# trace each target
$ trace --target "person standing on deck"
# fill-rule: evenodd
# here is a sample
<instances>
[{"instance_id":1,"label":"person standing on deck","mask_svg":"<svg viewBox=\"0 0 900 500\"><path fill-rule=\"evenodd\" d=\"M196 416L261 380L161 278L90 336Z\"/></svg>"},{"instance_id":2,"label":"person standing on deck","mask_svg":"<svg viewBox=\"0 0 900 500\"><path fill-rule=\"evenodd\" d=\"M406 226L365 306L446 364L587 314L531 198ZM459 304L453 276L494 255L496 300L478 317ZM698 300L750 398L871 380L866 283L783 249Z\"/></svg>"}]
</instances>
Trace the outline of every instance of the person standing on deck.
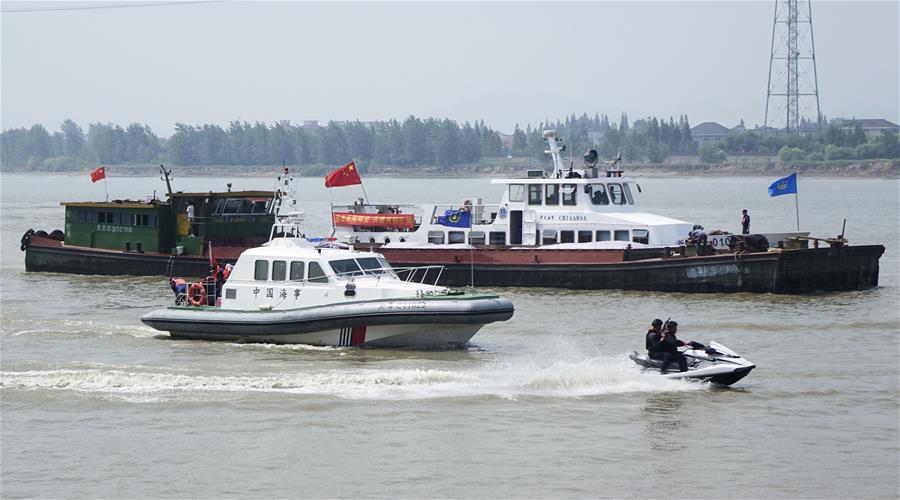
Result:
<instances>
[{"instance_id":1,"label":"person standing on deck","mask_svg":"<svg viewBox=\"0 0 900 500\"><path fill-rule=\"evenodd\" d=\"M748 213L747 209L743 209L742 212L741 222L742 230L742 234L750 234L750 217Z\"/></svg>"},{"instance_id":2,"label":"person standing on deck","mask_svg":"<svg viewBox=\"0 0 900 500\"><path fill-rule=\"evenodd\" d=\"M188 222L189 227L188 236L194 236L194 225L195 209L193 204L190 200L187 206L186 211Z\"/></svg>"}]
</instances>

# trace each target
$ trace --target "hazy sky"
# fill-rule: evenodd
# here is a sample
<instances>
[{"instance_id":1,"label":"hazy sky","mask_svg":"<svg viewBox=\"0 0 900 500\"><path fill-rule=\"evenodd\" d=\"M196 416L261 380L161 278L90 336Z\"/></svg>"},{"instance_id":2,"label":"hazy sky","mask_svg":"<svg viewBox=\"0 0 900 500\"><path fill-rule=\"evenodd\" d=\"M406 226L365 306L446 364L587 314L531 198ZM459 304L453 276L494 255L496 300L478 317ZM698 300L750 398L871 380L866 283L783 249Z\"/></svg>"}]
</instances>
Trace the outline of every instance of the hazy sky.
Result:
<instances>
[{"instance_id":1,"label":"hazy sky","mask_svg":"<svg viewBox=\"0 0 900 500\"><path fill-rule=\"evenodd\" d=\"M169 136L176 122L223 124L233 121L372 120L401 119L409 115L447 117L461 121L481 119L499 131L511 132L515 125L565 117L572 113L607 113L614 122L624 110L632 121L645 116L689 116L692 124L714 120L731 127L743 118L749 126L763 122L775 0L762 2L589 2L411 3L209 2L88 10L83 7L117 5L110 2L3 2L0 80L0 126L5 129L43 123L52 133L68 117L85 127L92 122L147 123L160 135ZM900 119L900 2L820 2L812 3L821 108L825 116ZM11 11L44 8L76 8L38 12Z\"/></svg>"}]
</instances>

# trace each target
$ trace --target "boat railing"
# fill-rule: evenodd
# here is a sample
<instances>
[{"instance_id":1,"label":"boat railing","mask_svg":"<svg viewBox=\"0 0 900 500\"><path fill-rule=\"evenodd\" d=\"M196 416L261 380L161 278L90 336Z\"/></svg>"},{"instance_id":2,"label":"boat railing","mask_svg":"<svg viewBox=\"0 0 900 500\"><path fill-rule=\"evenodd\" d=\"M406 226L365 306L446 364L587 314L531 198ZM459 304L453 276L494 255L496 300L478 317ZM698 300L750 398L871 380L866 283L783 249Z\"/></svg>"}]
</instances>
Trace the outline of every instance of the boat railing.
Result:
<instances>
[{"instance_id":1,"label":"boat railing","mask_svg":"<svg viewBox=\"0 0 900 500\"><path fill-rule=\"evenodd\" d=\"M472 213L471 225L488 225L493 223L499 213L501 204L464 204L462 205L435 205L432 217L432 223L437 223L437 217L442 216L449 211L453 212L464 211L468 211Z\"/></svg>"}]
</instances>

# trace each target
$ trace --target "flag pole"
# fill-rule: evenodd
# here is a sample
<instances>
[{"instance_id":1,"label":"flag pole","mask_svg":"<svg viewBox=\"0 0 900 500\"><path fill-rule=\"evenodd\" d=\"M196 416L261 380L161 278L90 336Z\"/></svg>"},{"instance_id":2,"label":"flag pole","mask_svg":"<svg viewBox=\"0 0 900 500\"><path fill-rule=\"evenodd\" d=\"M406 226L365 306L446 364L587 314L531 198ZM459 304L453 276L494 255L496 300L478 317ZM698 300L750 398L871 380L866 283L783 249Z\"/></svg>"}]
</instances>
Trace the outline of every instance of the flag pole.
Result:
<instances>
[{"instance_id":1,"label":"flag pole","mask_svg":"<svg viewBox=\"0 0 900 500\"><path fill-rule=\"evenodd\" d=\"M797 231L800 232L799 215L799 209L798 194L799 190L798 181L796 175L796 167L794 168L795 180L795 205L796 217Z\"/></svg>"},{"instance_id":2,"label":"flag pole","mask_svg":"<svg viewBox=\"0 0 900 500\"><path fill-rule=\"evenodd\" d=\"M105 175L105 169L104 172L104 185L106 196L106 202L109 202L108 185L108 179Z\"/></svg>"},{"instance_id":3,"label":"flag pole","mask_svg":"<svg viewBox=\"0 0 900 500\"><path fill-rule=\"evenodd\" d=\"M332 188L329 187L328 189L330 200L330 207L331 219L332 231L331 236L333 237L336 231L336 229L334 221L334 212L333 199Z\"/></svg>"}]
</instances>

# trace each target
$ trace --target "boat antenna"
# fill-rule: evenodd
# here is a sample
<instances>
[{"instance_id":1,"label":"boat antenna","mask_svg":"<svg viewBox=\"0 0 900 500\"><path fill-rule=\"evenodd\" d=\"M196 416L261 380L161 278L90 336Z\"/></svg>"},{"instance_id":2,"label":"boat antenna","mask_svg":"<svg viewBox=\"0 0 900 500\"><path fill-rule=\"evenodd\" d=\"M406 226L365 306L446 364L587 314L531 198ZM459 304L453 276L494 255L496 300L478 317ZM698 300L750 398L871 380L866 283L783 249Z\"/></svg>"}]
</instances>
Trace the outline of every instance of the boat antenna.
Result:
<instances>
[{"instance_id":1,"label":"boat antenna","mask_svg":"<svg viewBox=\"0 0 900 500\"><path fill-rule=\"evenodd\" d=\"M165 180L167 189L168 197L171 199L173 192L171 187L170 180L174 178L171 175L171 170L166 169L163 164L160 164L160 172L162 176L160 180Z\"/></svg>"}]
</instances>

